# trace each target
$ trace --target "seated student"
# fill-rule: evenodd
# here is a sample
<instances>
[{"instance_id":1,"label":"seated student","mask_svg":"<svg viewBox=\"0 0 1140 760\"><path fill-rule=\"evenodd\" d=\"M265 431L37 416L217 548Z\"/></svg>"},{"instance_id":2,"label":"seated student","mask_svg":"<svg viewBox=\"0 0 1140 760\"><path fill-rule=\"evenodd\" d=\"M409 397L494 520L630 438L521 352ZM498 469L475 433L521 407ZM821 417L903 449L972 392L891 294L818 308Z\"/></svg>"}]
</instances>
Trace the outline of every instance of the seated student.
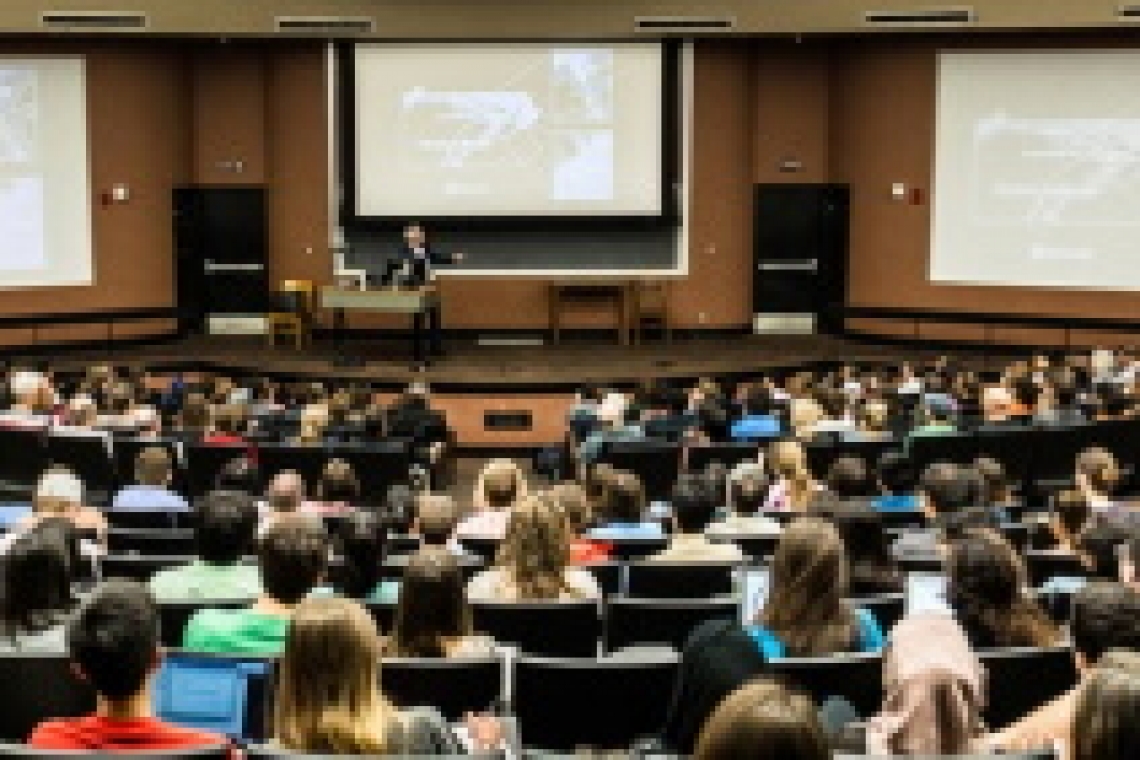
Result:
<instances>
[{"instance_id":1,"label":"seated student","mask_svg":"<svg viewBox=\"0 0 1140 760\"><path fill-rule=\"evenodd\" d=\"M547 494L529 496L512 511L506 534L494 567L479 573L467 584L467 596L470 601L510 602L521 601L596 599L601 598L601 590L594 576L587 571L569 566L570 532L566 519Z\"/></svg>"},{"instance_id":2,"label":"seated student","mask_svg":"<svg viewBox=\"0 0 1140 760\"><path fill-rule=\"evenodd\" d=\"M954 433L957 429L954 423L955 411L947 405L928 403L921 406L921 422L910 431L908 438L945 435Z\"/></svg>"},{"instance_id":3,"label":"seated student","mask_svg":"<svg viewBox=\"0 0 1140 760\"><path fill-rule=\"evenodd\" d=\"M571 536L570 555L570 565L583 565L607 561L612 557L613 545L607 542L593 539L583 535L593 521L593 517L585 489L575 483L560 483L549 489L548 495L554 506L562 512L566 519Z\"/></svg>"},{"instance_id":4,"label":"seated student","mask_svg":"<svg viewBox=\"0 0 1140 760\"><path fill-rule=\"evenodd\" d=\"M1118 583L1092 582L1073 596L1070 630L1074 656L1078 671L1083 675L1081 683L1007 728L982 738L977 744L980 751L1001 750L1008 753L1029 751L1058 746L1073 748L1073 720L1077 704L1088 677L1109 650L1118 649L1140 652L1140 627L1135 622L1140 619L1140 591Z\"/></svg>"},{"instance_id":5,"label":"seated student","mask_svg":"<svg viewBox=\"0 0 1140 760\"><path fill-rule=\"evenodd\" d=\"M161 662L158 609L144 586L131 581L111 580L99 587L68 626L67 637L68 650L77 675L92 686L98 697L97 711L90 716L46 721L34 730L28 741L29 746L37 750L130 751L160 751L225 745L228 741L220 736L184 728L161 721L152 716L152 686Z\"/></svg>"},{"instance_id":6,"label":"seated student","mask_svg":"<svg viewBox=\"0 0 1140 760\"><path fill-rule=\"evenodd\" d=\"M1103 657L1083 688L1077 704L1073 720L1071 754L1072 760L1125 760L1135 756L1136 749L1140 744L1140 653L1132 651L1110 651Z\"/></svg>"},{"instance_id":7,"label":"seated student","mask_svg":"<svg viewBox=\"0 0 1140 760\"><path fill-rule=\"evenodd\" d=\"M819 514L835 525L843 541L849 569L849 593L855 598L901 593L905 590L905 578L891 552L890 539L879 513L856 506L850 507L839 506L835 509Z\"/></svg>"},{"instance_id":8,"label":"seated student","mask_svg":"<svg viewBox=\"0 0 1140 760\"><path fill-rule=\"evenodd\" d=\"M870 496L870 485L866 464L861 457L844 455L837 457L830 466L825 481L826 491L820 493L810 506L812 510L826 509L838 505L859 502Z\"/></svg>"},{"instance_id":9,"label":"seated student","mask_svg":"<svg viewBox=\"0 0 1140 760\"><path fill-rule=\"evenodd\" d=\"M1014 495L1013 485L1008 478L1003 465L998 461L990 457L978 457L973 463L972 469L980 476L983 487L982 502L978 505L993 508L997 508L1003 511L1010 507L1017 507L1020 503Z\"/></svg>"},{"instance_id":10,"label":"seated student","mask_svg":"<svg viewBox=\"0 0 1140 760\"><path fill-rule=\"evenodd\" d=\"M750 390L744 401L744 415L730 426L730 436L733 440L744 441L775 437L782 433L782 424L778 416L773 413L773 401L768 390L760 385Z\"/></svg>"},{"instance_id":11,"label":"seated student","mask_svg":"<svg viewBox=\"0 0 1140 760\"><path fill-rule=\"evenodd\" d=\"M161 601L172 601L202 599L254 599L262 593L260 573L257 566L242 560L253 549L257 522L256 507L251 497L240 492L211 491L198 503L195 515L195 541L198 558L188 564L159 571L149 580L150 591Z\"/></svg>"},{"instance_id":12,"label":"seated student","mask_svg":"<svg viewBox=\"0 0 1140 760\"><path fill-rule=\"evenodd\" d=\"M360 483L352 466L343 459L335 458L327 463L317 483L317 500L305 502L302 508L303 513L317 515L341 515L360 505Z\"/></svg>"},{"instance_id":13,"label":"seated student","mask_svg":"<svg viewBox=\"0 0 1140 760\"><path fill-rule=\"evenodd\" d=\"M285 470L276 474L266 488L264 500L259 509L261 516L258 533L263 534L279 517L300 513L304 504L307 491L305 481L297 471Z\"/></svg>"},{"instance_id":14,"label":"seated student","mask_svg":"<svg viewBox=\"0 0 1140 760\"><path fill-rule=\"evenodd\" d=\"M973 647L981 649L1020 647L1043 647L1059 643L1060 634L1038 603L1026 594L1026 570L1015 550L999 535L991 531L970 529L952 543L947 566L947 599Z\"/></svg>"},{"instance_id":15,"label":"seated student","mask_svg":"<svg viewBox=\"0 0 1140 760\"><path fill-rule=\"evenodd\" d=\"M189 506L182 496L169 488L173 477L173 468L169 452L164 447L149 447L142 450L135 459L135 485L127 486L114 495L111 510L162 510L174 512L184 512L189 510Z\"/></svg>"},{"instance_id":16,"label":"seated student","mask_svg":"<svg viewBox=\"0 0 1140 760\"><path fill-rule=\"evenodd\" d=\"M739 760L744 757L759 760L831 760L832 749L815 707L809 698L771 680L757 679L733 692L719 704L702 729L693 756L694 760Z\"/></svg>"},{"instance_id":17,"label":"seated student","mask_svg":"<svg viewBox=\"0 0 1140 760\"><path fill-rule=\"evenodd\" d=\"M29 531L15 540L4 558L0 581L0 653L66 654L66 626L78 603L73 591L76 569L74 565L79 555L78 538L71 523L60 518L51 518L42 521Z\"/></svg>"},{"instance_id":18,"label":"seated student","mask_svg":"<svg viewBox=\"0 0 1140 760\"><path fill-rule=\"evenodd\" d=\"M742 462L729 473L727 489L728 513L720 520L709 525L705 532L711 537L722 537L740 535L778 534L781 529L779 522L760 513L767 495L768 481L766 472L759 462Z\"/></svg>"},{"instance_id":19,"label":"seated student","mask_svg":"<svg viewBox=\"0 0 1140 760\"><path fill-rule=\"evenodd\" d=\"M665 535L661 526L658 522L645 519L646 501L643 485L635 474L623 471L614 471L604 483L603 488L595 515L596 526L587 533L589 538L606 541L611 541L629 538L658 538Z\"/></svg>"},{"instance_id":20,"label":"seated student","mask_svg":"<svg viewBox=\"0 0 1140 760\"><path fill-rule=\"evenodd\" d=\"M808 466L806 454L802 444L797 441L779 441L770 446L768 461L775 480L769 488L764 506L764 510L806 512L825 487L815 480Z\"/></svg>"},{"instance_id":21,"label":"seated student","mask_svg":"<svg viewBox=\"0 0 1140 760\"><path fill-rule=\"evenodd\" d=\"M986 672L958 623L946 614L920 613L903 618L892 630L883 657L884 700L878 714L868 721L866 752L872 756L936 756L967 755L973 742L985 732L982 710L986 702Z\"/></svg>"},{"instance_id":22,"label":"seated student","mask_svg":"<svg viewBox=\"0 0 1140 760\"><path fill-rule=\"evenodd\" d=\"M505 533L511 509L528 495L527 480L522 470L514 461L507 459L495 459L486 464L479 476L473 492L472 502L474 511L459 523L455 533L459 537L501 539Z\"/></svg>"},{"instance_id":23,"label":"seated student","mask_svg":"<svg viewBox=\"0 0 1140 760\"><path fill-rule=\"evenodd\" d=\"M216 477L214 487L219 490L236 491L245 493L255 497L261 492L262 485L261 474L256 462L246 455L240 455L226 463Z\"/></svg>"},{"instance_id":24,"label":"seated student","mask_svg":"<svg viewBox=\"0 0 1140 760\"><path fill-rule=\"evenodd\" d=\"M915 484L914 470L908 458L900 452L887 451L881 455L876 467L876 475L879 493L873 500L873 506L880 511L914 511L919 509L919 499L914 492Z\"/></svg>"},{"instance_id":25,"label":"seated student","mask_svg":"<svg viewBox=\"0 0 1140 760\"><path fill-rule=\"evenodd\" d=\"M1075 553L1079 550L1080 537L1092 518L1092 513L1085 496L1078 491L1069 489L1056 494L1053 499L1052 512L1049 523L1049 531L1059 550Z\"/></svg>"},{"instance_id":26,"label":"seated student","mask_svg":"<svg viewBox=\"0 0 1140 760\"><path fill-rule=\"evenodd\" d=\"M244 435L246 426L246 422L244 409L240 406L228 404L217 409L213 414L211 427L201 440L202 444L211 446L240 445L246 442Z\"/></svg>"},{"instance_id":27,"label":"seated student","mask_svg":"<svg viewBox=\"0 0 1140 760\"><path fill-rule=\"evenodd\" d=\"M329 542L324 530L302 517L281 520L260 539L258 550L258 560L264 591L251 607L236 610L218 609L203 609L194 614L188 622L183 634L183 649L194 651L241 654L275 655L280 653L284 645L290 618L294 609L323 579L329 559Z\"/></svg>"},{"instance_id":28,"label":"seated student","mask_svg":"<svg viewBox=\"0 0 1140 760\"><path fill-rule=\"evenodd\" d=\"M65 468L55 467L45 472L38 481L33 497L32 505L33 511L16 522L0 540L0 553L6 551L11 542L43 520L58 517L68 520L81 532L94 532L101 544L106 533L107 523L102 513L95 509L84 505L84 487L82 481L71 471ZM90 555L98 555L101 550L98 545L84 542L84 552Z\"/></svg>"},{"instance_id":29,"label":"seated student","mask_svg":"<svg viewBox=\"0 0 1140 760\"><path fill-rule=\"evenodd\" d=\"M713 490L697 475L680 478L673 489L670 499L674 532L667 548L653 555L650 559L669 562L741 562L746 558L739 547L732 543L712 543L704 533L713 521L718 507L718 501Z\"/></svg>"},{"instance_id":30,"label":"seated student","mask_svg":"<svg viewBox=\"0 0 1140 760\"><path fill-rule=\"evenodd\" d=\"M392 603L399 597L400 581L383 579L381 572L387 540L387 523L373 511L357 510L347 515L339 531L339 541L343 567L334 584L335 590L348 598L378 602Z\"/></svg>"},{"instance_id":31,"label":"seated student","mask_svg":"<svg viewBox=\"0 0 1140 760\"><path fill-rule=\"evenodd\" d=\"M621 394L613 393L607 395L598 409L599 426L578 446L577 453L580 464L587 467L593 465L602 454L607 443L645 439L645 433L640 423L640 411L637 406L627 401Z\"/></svg>"},{"instance_id":32,"label":"seated student","mask_svg":"<svg viewBox=\"0 0 1140 760\"><path fill-rule=\"evenodd\" d=\"M1094 514L1112 513L1118 509L1114 494L1120 482L1120 470L1116 459L1112 453L1102 448L1089 448L1079 453L1076 463L1074 480L1077 488L1084 496Z\"/></svg>"},{"instance_id":33,"label":"seated student","mask_svg":"<svg viewBox=\"0 0 1140 760\"><path fill-rule=\"evenodd\" d=\"M816 518L800 518L785 528L771 563L770 592L766 603L756 618L746 629L765 658L820 656L839 652L878 652L885 642L883 632L873 614L864 609L853 607L848 601L848 571L845 551L838 531L832 524Z\"/></svg>"},{"instance_id":34,"label":"seated student","mask_svg":"<svg viewBox=\"0 0 1140 760\"><path fill-rule=\"evenodd\" d=\"M403 575L394 626L386 646L386 656L436 658L485 656L494 653L494 639L473 633L470 610L465 594L463 574L457 559L442 547L426 547L410 557Z\"/></svg>"},{"instance_id":35,"label":"seated student","mask_svg":"<svg viewBox=\"0 0 1140 760\"><path fill-rule=\"evenodd\" d=\"M441 715L425 708L397 710L381 691L381 643L372 617L357 603L339 597L308 599L298 606L288 630L288 639L278 666L271 745L282 750L310 755L401 756L429 756L463 754L462 746ZM478 750L497 745L500 737L496 721L488 719L467 719L466 724Z\"/></svg>"}]
</instances>

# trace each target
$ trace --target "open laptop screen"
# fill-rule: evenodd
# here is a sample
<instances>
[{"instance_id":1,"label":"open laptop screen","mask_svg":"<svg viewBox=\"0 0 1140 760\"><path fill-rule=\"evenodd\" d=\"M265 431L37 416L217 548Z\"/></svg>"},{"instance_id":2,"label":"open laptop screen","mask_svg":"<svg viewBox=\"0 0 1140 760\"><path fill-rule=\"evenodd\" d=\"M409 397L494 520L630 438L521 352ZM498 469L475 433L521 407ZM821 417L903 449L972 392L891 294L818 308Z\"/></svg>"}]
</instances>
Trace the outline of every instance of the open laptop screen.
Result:
<instances>
[{"instance_id":1,"label":"open laptop screen","mask_svg":"<svg viewBox=\"0 0 1140 760\"><path fill-rule=\"evenodd\" d=\"M222 734L242 743L264 741L268 681L272 668L270 660L183 653L169 653L165 659L158 678L154 699L155 712L161 719L185 727Z\"/></svg>"}]
</instances>

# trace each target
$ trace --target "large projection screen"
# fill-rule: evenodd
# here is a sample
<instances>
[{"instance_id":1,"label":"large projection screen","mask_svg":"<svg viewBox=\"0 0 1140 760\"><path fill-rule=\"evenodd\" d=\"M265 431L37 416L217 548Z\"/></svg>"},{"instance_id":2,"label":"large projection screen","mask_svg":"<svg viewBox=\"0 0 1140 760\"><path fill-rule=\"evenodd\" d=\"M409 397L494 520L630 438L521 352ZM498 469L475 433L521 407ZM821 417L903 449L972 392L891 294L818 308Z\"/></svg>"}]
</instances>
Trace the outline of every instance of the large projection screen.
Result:
<instances>
[{"instance_id":1,"label":"large projection screen","mask_svg":"<svg viewBox=\"0 0 1140 760\"><path fill-rule=\"evenodd\" d=\"M90 285L93 280L90 183L88 157L88 137L84 61L80 58L17 58L0 56L0 269L0 288L76 285Z\"/></svg>"},{"instance_id":2,"label":"large projection screen","mask_svg":"<svg viewBox=\"0 0 1140 760\"><path fill-rule=\"evenodd\" d=\"M356 215L373 218L624 216L656 216L663 213L663 49L660 43L600 44L439 44L360 44L354 54L356 141Z\"/></svg>"},{"instance_id":3,"label":"large projection screen","mask_svg":"<svg viewBox=\"0 0 1140 760\"><path fill-rule=\"evenodd\" d=\"M939 56L935 177L930 279L936 282L1027 286L1140 289L1140 52L1067 50L1048 52L944 52Z\"/></svg>"}]
</instances>

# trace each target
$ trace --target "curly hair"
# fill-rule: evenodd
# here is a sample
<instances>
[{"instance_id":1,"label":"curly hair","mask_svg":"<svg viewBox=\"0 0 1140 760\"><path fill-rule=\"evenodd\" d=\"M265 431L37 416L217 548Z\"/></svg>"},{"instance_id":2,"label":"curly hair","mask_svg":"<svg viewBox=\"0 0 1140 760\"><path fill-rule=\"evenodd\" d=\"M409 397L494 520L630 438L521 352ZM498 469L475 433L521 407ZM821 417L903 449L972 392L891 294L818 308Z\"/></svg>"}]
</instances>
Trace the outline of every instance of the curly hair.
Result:
<instances>
[{"instance_id":1,"label":"curly hair","mask_svg":"<svg viewBox=\"0 0 1140 760\"><path fill-rule=\"evenodd\" d=\"M507 572L516 587L519 600L558 599L562 594L575 592L565 581L565 571L569 562L570 530L565 516L548 494L537 494L528 497L512 511L505 536L497 558L497 564Z\"/></svg>"}]
</instances>

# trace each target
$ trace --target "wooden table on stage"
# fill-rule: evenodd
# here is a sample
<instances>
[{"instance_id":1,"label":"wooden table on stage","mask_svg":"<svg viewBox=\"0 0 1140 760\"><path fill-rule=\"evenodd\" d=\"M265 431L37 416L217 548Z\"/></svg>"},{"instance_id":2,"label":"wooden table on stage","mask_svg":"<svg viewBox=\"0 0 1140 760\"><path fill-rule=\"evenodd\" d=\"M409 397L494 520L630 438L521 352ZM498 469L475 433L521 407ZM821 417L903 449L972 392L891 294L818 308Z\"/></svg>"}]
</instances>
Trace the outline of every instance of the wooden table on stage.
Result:
<instances>
[{"instance_id":1,"label":"wooden table on stage","mask_svg":"<svg viewBox=\"0 0 1140 760\"><path fill-rule=\"evenodd\" d=\"M629 345L634 316L636 289L636 281L612 279L586 279L551 280L547 286L549 313L549 325L555 345L559 343L563 314L568 305L576 305L606 303L612 304L616 315L620 344Z\"/></svg>"},{"instance_id":2,"label":"wooden table on stage","mask_svg":"<svg viewBox=\"0 0 1140 760\"><path fill-rule=\"evenodd\" d=\"M322 287L319 292L319 306L334 311L334 336L338 357L344 361L343 342L347 311L402 314L413 316L413 351L416 362L424 361L426 354L424 348L425 318L429 323L425 328L432 333L430 343L435 341L440 331L440 297L435 287L430 285L419 288L396 289L390 288L363 290L346 289L333 286ZM434 344L430 347L432 355L440 353L440 346Z\"/></svg>"}]
</instances>

